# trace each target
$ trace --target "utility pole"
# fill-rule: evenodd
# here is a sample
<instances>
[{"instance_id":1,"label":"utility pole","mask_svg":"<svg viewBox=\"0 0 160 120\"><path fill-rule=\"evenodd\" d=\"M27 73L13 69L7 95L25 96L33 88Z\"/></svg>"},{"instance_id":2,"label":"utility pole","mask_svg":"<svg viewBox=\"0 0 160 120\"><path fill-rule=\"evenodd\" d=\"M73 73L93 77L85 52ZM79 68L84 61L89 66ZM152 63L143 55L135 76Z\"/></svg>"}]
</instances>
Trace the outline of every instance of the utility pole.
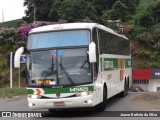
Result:
<instances>
[{"instance_id":1,"label":"utility pole","mask_svg":"<svg viewBox=\"0 0 160 120\"><path fill-rule=\"evenodd\" d=\"M14 53L10 52L10 86L11 90L13 86L12 83L13 85L12 80L13 82L12 78L13 76L12 73L12 68L13 60L12 56L13 58L13 54Z\"/></svg>"},{"instance_id":2,"label":"utility pole","mask_svg":"<svg viewBox=\"0 0 160 120\"><path fill-rule=\"evenodd\" d=\"M34 2L34 21L36 21L36 7Z\"/></svg>"}]
</instances>

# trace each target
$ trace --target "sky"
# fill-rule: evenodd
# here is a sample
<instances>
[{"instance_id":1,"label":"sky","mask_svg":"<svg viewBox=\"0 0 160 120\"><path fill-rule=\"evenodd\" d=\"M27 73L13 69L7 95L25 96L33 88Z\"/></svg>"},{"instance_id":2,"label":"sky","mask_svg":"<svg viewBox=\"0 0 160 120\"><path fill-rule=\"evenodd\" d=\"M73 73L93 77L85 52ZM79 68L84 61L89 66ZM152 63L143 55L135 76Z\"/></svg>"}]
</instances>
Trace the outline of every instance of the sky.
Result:
<instances>
[{"instance_id":1,"label":"sky","mask_svg":"<svg viewBox=\"0 0 160 120\"><path fill-rule=\"evenodd\" d=\"M25 9L26 9L23 5L24 0L0 0L0 22L1 22L3 21L3 17L1 16L5 16L4 17L4 22L7 21L18 19L23 18L21 17L25 16ZM3 15L2 14L3 12Z\"/></svg>"}]
</instances>

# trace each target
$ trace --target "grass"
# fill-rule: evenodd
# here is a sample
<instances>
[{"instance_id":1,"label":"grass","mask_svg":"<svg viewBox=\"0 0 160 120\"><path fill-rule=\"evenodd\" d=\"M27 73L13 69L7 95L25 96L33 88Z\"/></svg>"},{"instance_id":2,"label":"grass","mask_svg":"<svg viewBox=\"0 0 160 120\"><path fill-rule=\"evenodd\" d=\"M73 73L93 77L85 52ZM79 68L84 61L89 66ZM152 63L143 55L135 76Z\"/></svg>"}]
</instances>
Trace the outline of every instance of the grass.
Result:
<instances>
[{"instance_id":1,"label":"grass","mask_svg":"<svg viewBox=\"0 0 160 120\"><path fill-rule=\"evenodd\" d=\"M16 87L11 89L9 88L0 88L0 98L12 98L13 96L26 95L27 94L26 89L27 88L20 88Z\"/></svg>"}]
</instances>

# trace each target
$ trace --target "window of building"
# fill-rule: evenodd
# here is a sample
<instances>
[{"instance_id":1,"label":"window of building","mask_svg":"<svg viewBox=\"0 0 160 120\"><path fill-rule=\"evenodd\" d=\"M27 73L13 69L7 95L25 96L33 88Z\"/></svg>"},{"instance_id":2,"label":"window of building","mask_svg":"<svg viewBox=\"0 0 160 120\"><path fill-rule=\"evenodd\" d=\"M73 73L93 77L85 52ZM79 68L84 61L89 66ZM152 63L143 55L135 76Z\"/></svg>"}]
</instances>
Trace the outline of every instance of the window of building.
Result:
<instances>
[{"instance_id":1,"label":"window of building","mask_svg":"<svg viewBox=\"0 0 160 120\"><path fill-rule=\"evenodd\" d=\"M133 80L133 84L149 84L149 80Z\"/></svg>"}]
</instances>

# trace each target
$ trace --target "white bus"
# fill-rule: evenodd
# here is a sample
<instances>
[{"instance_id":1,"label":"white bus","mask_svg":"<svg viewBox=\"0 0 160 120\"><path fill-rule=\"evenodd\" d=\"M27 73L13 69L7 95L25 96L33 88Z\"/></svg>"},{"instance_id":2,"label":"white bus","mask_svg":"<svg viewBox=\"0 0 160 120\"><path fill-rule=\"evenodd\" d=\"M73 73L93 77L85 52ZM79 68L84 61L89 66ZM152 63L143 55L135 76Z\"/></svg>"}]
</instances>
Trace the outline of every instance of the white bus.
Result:
<instances>
[{"instance_id":1,"label":"white bus","mask_svg":"<svg viewBox=\"0 0 160 120\"><path fill-rule=\"evenodd\" d=\"M27 81L28 103L30 109L47 109L51 111L61 108L70 108L89 107L93 107L100 111L104 110L108 99L115 95L120 93L121 97L127 95L127 89L131 86L132 80L131 56L130 49L130 41L124 36L120 35L116 33L112 30L102 25L94 23L68 23L62 24L49 25L32 29L29 33L26 50L27 52L27 59L26 63L27 67ZM20 67L19 59L24 50L23 46L16 51L14 64L16 68Z\"/></svg>"}]
</instances>

